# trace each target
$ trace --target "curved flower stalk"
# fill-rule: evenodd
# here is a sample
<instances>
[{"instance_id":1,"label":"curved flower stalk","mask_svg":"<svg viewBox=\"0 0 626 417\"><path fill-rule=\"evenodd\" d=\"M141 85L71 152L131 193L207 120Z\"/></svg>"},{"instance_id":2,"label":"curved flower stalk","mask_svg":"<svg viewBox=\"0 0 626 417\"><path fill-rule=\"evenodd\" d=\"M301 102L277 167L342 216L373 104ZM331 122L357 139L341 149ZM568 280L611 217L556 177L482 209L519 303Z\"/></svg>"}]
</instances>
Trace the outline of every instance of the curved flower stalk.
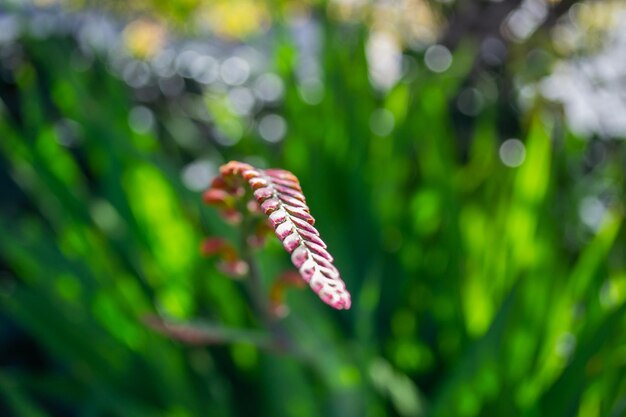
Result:
<instances>
[{"instance_id":1,"label":"curved flower stalk","mask_svg":"<svg viewBox=\"0 0 626 417\"><path fill-rule=\"evenodd\" d=\"M204 198L207 203L217 205L223 213L232 215L235 200L245 195L243 186L246 182L252 188L254 198L260 209L268 218L270 224L286 250L290 253L292 262L303 279L324 302L337 309L349 309L351 305L351 298L336 268L333 264L333 259L314 225L315 221L311 215L297 177L288 171L280 169L258 169L248 164L232 161L220 167L220 176L215 179L210 189L205 192ZM252 203L252 211L256 210L257 205ZM247 204L248 210L251 210L251 204Z\"/></svg>"}]
</instances>

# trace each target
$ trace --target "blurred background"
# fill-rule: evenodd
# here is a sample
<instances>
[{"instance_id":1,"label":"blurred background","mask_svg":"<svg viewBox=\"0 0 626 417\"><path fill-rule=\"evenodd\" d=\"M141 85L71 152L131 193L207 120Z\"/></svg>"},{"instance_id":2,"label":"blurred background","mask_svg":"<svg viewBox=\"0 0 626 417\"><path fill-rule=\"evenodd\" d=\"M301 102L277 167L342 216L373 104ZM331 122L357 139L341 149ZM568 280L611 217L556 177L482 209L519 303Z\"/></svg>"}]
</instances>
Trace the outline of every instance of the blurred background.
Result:
<instances>
[{"instance_id":1,"label":"blurred background","mask_svg":"<svg viewBox=\"0 0 626 417\"><path fill-rule=\"evenodd\" d=\"M0 5L0 416L344 416L543 416L618 417L626 414L626 238L623 226L626 158L626 2L618 0L330 0L326 1L178 0L167 1L1 0ZM220 235L236 241L238 231L201 203L201 194L222 164L232 159L291 170L299 177L313 215L354 300L351 311L333 311L308 290L287 290L286 301L291 313L280 322L295 351L277 352L267 346L267 332L244 291L245 282L232 280L198 251L204 235ZM256 251L266 294L277 276L290 267L289 257L275 238ZM168 336L145 325L148 317L160 317L184 326ZM224 338L205 337L215 331Z\"/></svg>"}]
</instances>

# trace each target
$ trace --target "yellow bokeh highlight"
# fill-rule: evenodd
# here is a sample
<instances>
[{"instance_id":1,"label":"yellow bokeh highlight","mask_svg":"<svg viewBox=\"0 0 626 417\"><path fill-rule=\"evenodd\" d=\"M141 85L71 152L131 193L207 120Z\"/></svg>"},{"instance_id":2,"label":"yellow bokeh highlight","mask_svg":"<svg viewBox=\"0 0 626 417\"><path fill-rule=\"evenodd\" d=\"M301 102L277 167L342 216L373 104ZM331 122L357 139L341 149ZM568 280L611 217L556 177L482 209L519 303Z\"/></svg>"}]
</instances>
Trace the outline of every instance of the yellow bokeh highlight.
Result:
<instances>
[{"instance_id":1,"label":"yellow bokeh highlight","mask_svg":"<svg viewBox=\"0 0 626 417\"><path fill-rule=\"evenodd\" d=\"M139 19L132 22L124 28L123 36L124 44L130 54L136 57L144 59L150 58L159 52L164 46L166 39L166 32L163 26L153 21L143 19Z\"/></svg>"},{"instance_id":2,"label":"yellow bokeh highlight","mask_svg":"<svg viewBox=\"0 0 626 417\"><path fill-rule=\"evenodd\" d=\"M217 34L224 37L238 39L246 37L267 28L271 20L270 14L264 2L260 2L248 0L229 0L227 1L217 1L209 3L200 12L200 19L208 24L211 29Z\"/></svg>"}]
</instances>

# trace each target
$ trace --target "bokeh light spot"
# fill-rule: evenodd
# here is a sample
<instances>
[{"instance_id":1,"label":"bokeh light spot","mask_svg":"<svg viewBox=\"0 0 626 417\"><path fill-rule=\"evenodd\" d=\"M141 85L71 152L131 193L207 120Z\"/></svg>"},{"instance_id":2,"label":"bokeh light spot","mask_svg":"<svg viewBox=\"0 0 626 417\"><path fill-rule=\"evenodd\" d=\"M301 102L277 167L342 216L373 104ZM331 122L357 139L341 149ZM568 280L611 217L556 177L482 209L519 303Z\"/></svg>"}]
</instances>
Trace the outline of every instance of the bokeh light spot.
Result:
<instances>
[{"instance_id":1,"label":"bokeh light spot","mask_svg":"<svg viewBox=\"0 0 626 417\"><path fill-rule=\"evenodd\" d=\"M370 36L366 45L366 54L368 63L370 80L375 87L384 90L388 90L400 79L402 71L402 57L400 47L395 36L385 31L375 31Z\"/></svg>"},{"instance_id":2,"label":"bokeh light spot","mask_svg":"<svg viewBox=\"0 0 626 417\"><path fill-rule=\"evenodd\" d=\"M185 186L192 191L198 192L207 188L217 173L216 165L206 160L198 160L200 161L195 161L189 164L184 167L181 174L182 180Z\"/></svg>"},{"instance_id":3,"label":"bokeh light spot","mask_svg":"<svg viewBox=\"0 0 626 417\"><path fill-rule=\"evenodd\" d=\"M267 102L274 102L280 100L284 92L284 87L282 79L274 74L268 73L260 76L256 81L254 87L254 94L260 99Z\"/></svg>"},{"instance_id":4,"label":"bokeh light spot","mask_svg":"<svg viewBox=\"0 0 626 417\"><path fill-rule=\"evenodd\" d=\"M286 134L287 128L287 124L284 118L278 115L274 114L270 114L265 116L260 120L258 128L260 136L266 141L272 143L276 143L282 140Z\"/></svg>"},{"instance_id":5,"label":"bokeh light spot","mask_svg":"<svg viewBox=\"0 0 626 417\"><path fill-rule=\"evenodd\" d=\"M425 54L424 59L426 66L432 71L438 73L444 72L449 69L452 63L453 58L451 52L445 46L441 45L433 45L427 49Z\"/></svg>"},{"instance_id":6,"label":"bokeh light spot","mask_svg":"<svg viewBox=\"0 0 626 417\"><path fill-rule=\"evenodd\" d=\"M0 44L9 43L15 40L20 34L20 25L18 20L16 16L6 15L0 17L0 28L3 28L0 31Z\"/></svg>"},{"instance_id":7,"label":"bokeh light spot","mask_svg":"<svg viewBox=\"0 0 626 417\"><path fill-rule=\"evenodd\" d=\"M235 56L227 59L221 64L220 73L222 79L226 84L233 85L241 85L246 82L250 74L250 67L247 61L239 57Z\"/></svg>"},{"instance_id":8,"label":"bokeh light spot","mask_svg":"<svg viewBox=\"0 0 626 417\"><path fill-rule=\"evenodd\" d=\"M145 106L137 106L132 108L129 114L128 121L130 128L136 133L141 134L145 134L151 131L155 124L155 118L153 112Z\"/></svg>"},{"instance_id":9,"label":"bokeh light spot","mask_svg":"<svg viewBox=\"0 0 626 417\"><path fill-rule=\"evenodd\" d=\"M371 131L378 136L385 136L389 135L392 131L395 125L395 119L392 113L386 109L382 108L376 110L371 114L369 123Z\"/></svg>"},{"instance_id":10,"label":"bokeh light spot","mask_svg":"<svg viewBox=\"0 0 626 417\"><path fill-rule=\"evenodd\" d=\"M591 229L596 231L600 228L606 213L607 209L601 200L594 196L588 196L583 198L578 209L579 216L583 223Z\"/></svg>"},{"instance_id":11,"label":"bokeh light spot","mask_svg":"<svg viewBox=\"0 0 626 417\"><path fill-rule=\"evenodd\" d=\"M459 95L457 99L457 107L461 113L465 115L474 117L480 114L484 106L484 98L482 93L478 90L474 88L465 88Z\"/></svg>"},{"instance_id":12,"label":"bokeh light spot","mask_svg":"<svg viewBox=\"0 0 626 417\"><path fill-rule=\"evenodd\" d=\"M500 145L499 154L500 158L504 165L512 168L521 166L525 159L526 155L526 150L524 144L520 140L516 139L508 139Z\"/></svg>"},{"instance_id":13,"label":"bokeh light spot","mask_svg":"<svg viewBox=\"0 0 626 417\"><path fill-rule=\"evenodd\" d=\"M172 77L159 79L159 87L162 93L167 97L173 98L181 94L185 86L184 79L177 75L173 75Z\"/></svg>"},{"instance_id":14,"label":"bokeh light spot","mask_svg":"<svg viewBox=\"0 0 626 417\"><path fill-rule=\"evenodd\" d=\"M231 89L228 94L229 106L230 110L235 114L242 116L250 114L254 107L255 103L255 98L250 89L245 87L239 87Z\"/></svg>"},{"instance_id":15,"label":"bokeh light spot","mask_svg":"<svg viewBox=\"0 0 626 417\"><path fill-rule=\"evenodd\" d=\"M199 82L203 84L210 84L214 82L218 79L219 75L219 66L217 60L210 56L198 56L190 65L190 74L192 78Z\"/></svg>"},{"instance_id":16,"label":"bokeh light spot","mask_svg":"<svg viewBox=\"0 0 626 417\"><path fill-rule=\"evenodd\" d=\"M302 82L298 88L298 92L302 100L307 104L312 105L316 105L322 102L325 93L324 90L324 85L321 80L315 78L311 79L308 79Z\"/></svg>"}]
</instances>

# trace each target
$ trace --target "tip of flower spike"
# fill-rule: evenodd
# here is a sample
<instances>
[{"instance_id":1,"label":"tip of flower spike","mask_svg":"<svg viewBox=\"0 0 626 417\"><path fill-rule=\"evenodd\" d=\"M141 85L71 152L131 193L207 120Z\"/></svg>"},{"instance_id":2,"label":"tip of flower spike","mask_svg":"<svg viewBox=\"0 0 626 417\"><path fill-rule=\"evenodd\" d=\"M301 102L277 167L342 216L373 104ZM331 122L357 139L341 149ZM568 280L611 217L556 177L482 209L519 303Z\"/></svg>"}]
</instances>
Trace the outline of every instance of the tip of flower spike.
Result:
<instances>
[{"instance_id":1,"label":"tip of flower spike","mask_svg":"<svg viewBox=\"0 0 626 417\"><path fill-rule=\"evenodd\" d=\"M350 309L351 305L351 299L349 294L344 291L340 293L324 293L322 289L318 294L323 301L327 304L336 309L341 310L345 309L346 310Z\"/></svg>"},{"instance_id":2,"label":"tip of flower spike","mask_svg":"<svg viewBox=\"0 0 626 417\"><path fill-rule=\"evenodd\" d=\"M318 270L319 266L316 266L309 280L309 284L312 290L317 293L320 298L327 304L336 309L349 309L351 306L351 297L349 293L346 289L344 283L329 278L323 274Z\"/></svg>"},{"instance_id":3,"label":"tip of flower spike","mask_svg":"<svg viewBox=\"0 0 626 417\"><path fill-rule=\"evenodd\" d=\"M351 300L348 294L348 297L344 299L340 302L333 305L332 306L337 309L343 309L347 310L350 309L351 305Z\"/></svg>"}]
</instances>

